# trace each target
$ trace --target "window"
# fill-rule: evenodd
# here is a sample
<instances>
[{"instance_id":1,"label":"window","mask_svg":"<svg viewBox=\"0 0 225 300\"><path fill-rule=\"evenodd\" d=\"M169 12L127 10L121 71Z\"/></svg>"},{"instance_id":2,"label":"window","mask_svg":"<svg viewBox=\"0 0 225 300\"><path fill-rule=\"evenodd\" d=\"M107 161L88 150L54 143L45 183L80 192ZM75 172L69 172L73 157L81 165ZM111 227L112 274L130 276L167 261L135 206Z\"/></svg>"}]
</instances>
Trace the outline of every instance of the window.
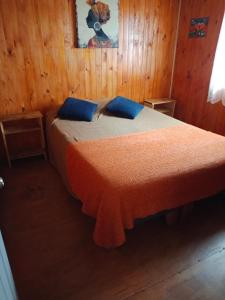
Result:
<instances>
[{"instance_id":1,"label":"window","mask_svg":"<svg viewBox=\"0 0 225 300\"><path fill-rule=\"evenodd\" d=\"M222 101L223 105L225 105L225 17L224 17L218 42L215 58L213 68L210 84L209 91L208 101L212 103L216 103L217 102Z\"/></svg>"}]
</instances>

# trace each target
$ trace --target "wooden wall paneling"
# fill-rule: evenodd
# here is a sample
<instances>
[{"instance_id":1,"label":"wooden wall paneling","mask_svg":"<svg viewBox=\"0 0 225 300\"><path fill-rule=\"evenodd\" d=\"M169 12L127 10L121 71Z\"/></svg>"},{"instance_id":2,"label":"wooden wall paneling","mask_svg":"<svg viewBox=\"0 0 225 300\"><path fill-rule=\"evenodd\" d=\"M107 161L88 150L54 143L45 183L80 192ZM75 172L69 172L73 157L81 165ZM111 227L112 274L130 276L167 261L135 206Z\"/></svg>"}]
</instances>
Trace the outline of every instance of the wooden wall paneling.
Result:
<instances>
[{"instance_id":1,"label":"wooden wall paneling","mask_svg":"<svg viewBox=\"0 0 225 300\"><path fill-rule=\"evenodd\" d=\"M145 17L142 18L139 14L138 22L139 32L139 38L136 34L135 37L135 42L137 45L136 49L137 53L137 66L136 70L137 70L136 74L135 83L135 87L133 87L133 93L136 93L135 99L136 97L137 101L138 102L142 102L142 98L143 82L145 80L142 80L140 70L143 70L143 58L145 49L144 46L144 35L145 21ZM144 1L140 3L140 11L145 11L146 7L146 1ZM136 90L135 88L136 86Z\"/></svg>"},{"instance_id":2,"label":"wooden wall paneling","mask_svg":"<svg viewBox=\"0 0 225 300\"><path fill-rule=\"evenodd\" d=\"M174 78L172 93L172 97L177 99L176 113L175 116L189 123L221 134L225 134L225 127L221 119L224 120L225 114L225 107L220 103L213 105L207 102L208 91L215 52L225 8L225 1L223 0L218 1L216 6L214 0L206 0L192 1L183 0L181 8L181 21L179 34L178 38ZM209 16L209 20L208 33L206 38L191 39L187 37L191 18L196 17L203 17L205 16Z\"/></svg>"},{"instance_id":3,"label":"wooden wall paneling","mask_svg":"<svg viewBox=\"0 0 225 300\"><path fill-rule=\"evenodd\" d=\"M55 28L55 37L56 35L60 37L58 43L59 43L59 47L55 48L55 47L49 49L52 51L54 64L52 77L50 80L52 79L54 83L55 97L56 102L58 103L62 103L62 102L68 94L68 74L66 66L65 49L65 47L63 35L63 24L61 14L61 10L58 10L56 16L53 16L54 19L59 20L58 24L58 28ZM56 79L55 81L54 79L54 73L57 74ZM53 10L53 8L51 5L50 9ZM54 22L50 23L54 26ZM60 8L60 5L56 7ZM51 2L53 4L55 5L55 3Z\"/></svg>"},{"instance_id":4,"label":"wooden wall paneling","mask_svg":"<svg viewBox=\"0 0 225 300\"><path fill-rule=\"evenodd\" d=\"M139 4L139 8L142 13L140 14L139 15L138 19L137 28L139 28L139 34L135 33L135 40L137 55L136 74L135 83L133 89L133 93L136 93L135 98L138 102L142 102L143 100L142 91L144 87L143 82L144 84L144 80L142 78L141 74L141 70L143 70L143 65L145 46L144 48L145 42L144 38L145 20L146 6L146 1L141 1ZM144 74L143 72L143 76L145 76Z\"/></svg>"},{"instance_id":5,"label":"wooden wall paneling","mask_svg":"<svg viewBox=\"0 0 225 300\"><path fill-rule=\"evenodd\" d=\"M120 10L120 19L119 46L118 51L119 55L118 64L117 69L118 67L118 82L117 91L118 95L125 96L126 96L126 92L128 83L128 60L129 38L129 2L127 1L123 1L123 4L121 1Z\"/></svg>"},{"instance_id":6,"label":"wooden wall paneling","mask_svg":"<svg viewBox=\"0 0 225 300\"><path fill-rule=\"evenodd\" d=\"M178 15L176 31L175 37L174 48L172 62L172 69L170 79L170 88L169 97L170 99L172 95L172 91L174 79L175 64L176 62L177 46L178 38L180 30L181 22L180 18L181 12L181 10L182 0L180 0L179 3L178 11ZM169 75L168 76L169 78Z\"/></svg>"},{"instance_id":7,"label":"wooden wall paneling","mask_svg":"<svg viewBox=\"0 0 225 300\"><path fill-rule=\"evenodd\" d=\"M88 97L92 98L92 87L91 83L90 68L90 54L92 50L87 48L85 52L83 52L83 59L84 69L83 68L84 76L84 84L85 84L84 89L85 95L84 93L84 98L88 98Z\"/></svg>"},{"instance_id":8,"label":"wooden wall paneling","mask_svg":"<svg viewBox=\"0 0 225 300\"><path fill-rule=\"evenodd\" d=\"M33 78L34 84L34 93L31 97L33 105L32 108L35 109L40 109L38 108L44 106L47 104L54 105L54 100L52 83L49 79L48 75L49 71L47 69L51 61L51 57L47 60L47 64L45 63L46 59L46 55L48 58L48 53L46 48L47 44L46 38L44 34L48 24L47 23L45 27L46 17L44 13L47 7L42 14L42 8L39 1L31 1L30 4L32 3L32 12L33 10L29 24L33 24L34 21L37 26L30 25L30 27L33 27L33 32L31 31L29 35L25 36L28 38L28 43L30 46L30 65L34 66L35 72L35 77ZM26 15L20 17L22 17L26 19ZM32 20L32 16L33 14L33 22ZM29 79L30 81L33 79ZM48 101L45 100L48 99Z\"/></svg>"},{"instance_id":9,"label":"wooden wall paneling","mask_svg":"<svg viewBox=\"0 0 225 300\"><path fill-rule=\"evenodd\" d=\"M97 77L96 93L97 99L102 97L101 80L102 82L102 67L101 69L102 63L101 65L102 59L102 50L100 49L96 49L95 51L96 67L96 79Z\"/></svg>"},{"instance_id":10,"label":"wooden wall paneling","mask_svg":"<svg viewBox=\"0 0 225 300\"><path fill-rule=\"evenodd\" d=\"M63 11L64 12L63 17L64 35L64 39L65 55L67 75L68 85L68 89L66 97L69 95L71 96L80 95L80 86L78 76L78 66L75 60L78 49L75 48L76 44L76 39L77 33L75 29L75 19L74 15L75 7L75 1L69 0L71 1L60 2L61 6L61 11Z\"/></svg>"},{"instance_id":11,"label":"wooden wall paneling","mask_svg":"<svg viewBox=\"0 0 225 300\"><path fill-rule=\"evenodd\" d=\"M1 49L0 53L1 75L0 97L4 105L0 107L0 115L38 109L45 111L50 107L62 103L65 97L71 96L95 99L106 97L112 97L119 94L130 97L141 102L147 97L168 96L168 84L165 79L165 74L171 74L173 51L173 46L167 47L174 43L174 31L177 21L179 0L168 0L162 1L158 0L120 1L120 32L119 49L78 49L74 48L76 36L75 0L58 0L54 1L46 0L35 1L11 0L6 1L0 0ZM166 42L161 37L165 35L169 38Z\"/></svg>"},{"instance_id":12,"label":"wooden wall paneling","mask_svg":"<svg viewBox=\"0 0 225 300\"><path fill-rule=\"evenodd\" d=\"M177 25L179 0L129 0L120 0L120 14L119 49L75 49L76 31L75 0L58 0L54 1L46 0L35 1L13 0L0 0L0 66L1 70L0 77L0 116L25 111L40 110L44 112L50 108L63 102L66 97L70 96L95 99L120 95L132 98L136 101L143 102L144 98L169 96L169 84L172 68L172 62L175 44L175 31Z\"/></svg>"},{"instance_id":13,"label":"wooden wall paneling","mask_svg":"<svg viewBox=\"0 0 225 300\"><path fill-rule=\"evenodd\" d=\"M140 73L140 77L141 83L140 101L145 98L146 82L149 81L150 77L148 74L148 73L150 69L150 65L147 64L148 56L148 50L150 46L150 41L149 30L152 26L151 7L148 2L147 0L145 2L145 10L144 21L143 40L143 51L141 51L140 56L141 54L142 58L141 70L143 70L144 77L143 78Z\"/></svg>"},{"instance_id":14,"label":"wooden wall paneling","mask_svg":"<svg viewBox=\"0 0 225 300\"><path fill-rule=\"evenodd\" d=\"M193 39L192 43L190 44L191 48L190 49L190 53L192 53L192 63L189 67L193 68L193 74L195 78L193 78L192 83L189 87L189 92L188 90L189 95L193 95L194 94L197 100L200 97L199 92L202 91L203 86L202 88L203 83L202 78L202 66L199 66L198 62L199 60L198 50L204 57L205 53L204 48L205 44L205 40L203 39ZM197 120L199 113L200 110L201 112L201 102L199 101L195 102L191 101L188 108L189 108L186 112L188 120L193 120L193 121L197 126ZM204 9L202 5L199 9L198 15L200 16L204 16ZM190 7L192 11L196 9L195 4L196 3L190 3ZM193 51L193 49L196 49L197 47L198 51ZM206 99L207 98L207 94L206 93L205 98ZM207 89L207 85L206 83L206 87Z\"/></svg>"},{"instance_id":15,"label":"wooden wall paneling","mask_svg":"<svg viewBox=\"0 0 225 300\"><path fill-rule=\"evenodd\" d=\"M89 98L93 99L96 99L97 97L97 90L98 78L96 76L96 58L95 51L90 51L90 76L91 92L92 90L91 96L93 96Z\"/></svg>"},{"instance_id":16,"label":"wooden wall paneling","mask_svg":"<svg viewBox=\"0 0 225 300\"><path fill-rule=\"evenodd\" d=\"M129 22L128 33L128 37L127 48L128 46L127 53L128 57L127 66L127 71L129 75L127 77L127 88L126 93L130 99L131 97L132 99L132 82L134 74L133 73L133 62L135 56L135 62L136 62L137 58L136 59L134 52L134 41L135 29L134 25L137 13L137 12L135 9L135 0L131 0L130 2L129 0Z\"/></svg>"},{"instance_id":17,"label":"wooden wall paneling","mask_svg":"<svg viewBox=\"0 0 225 300\"><path fill-rule=\"evenodd\" d=\"M172 56L168 56L168 53L174 53L176 49L176 33L178 25L179 17L178 13L179 9L180 1L169 1L167 6L160 3L160 6L158 6L158 18L159 22L157 30L157 44L156 51L157 55L155 55L155 63L156 69L154 79L154 85L153 89L155 90L157 97L167 97L170 83L170 79L172 75L172 69L174 57ZM168 13L172 16L172 19L176 20L174 26L170 26L170 22L167 17ZM158 52L158 48L163 48L164 51ZM166 21L161 24L160 20L164 19Z\"/></svg>"},{"instance_id":18,"label":"wooden wall paneling","mask_svg":"<svg viewBox=\"0 0 225 300\"><path fill-rule=\"evenodd\" d=\"M107 64L108 68L107 73L108 73L107 90L107 97L113 97L113 53L114 49L108 49Z\"/></svg>"},{"instance_id":19,"label":"wooden wall paneling","mask_svg":"<svg viewBox=\"0 0 225 300\"><path fill-rule=\"evenodd\" d=\"M33 21L32 20L32 15L29 21L29 25L34 28L32 32L25 37L29 40L27 42L30 46L31 60L30 64L34 66L35 70L35 78L28 80L33 80L35 83L35 93L32 98L33 109L37 109L44 106L48 104L54 105L54 92L52 84L52 81L49 80L50 76L49 76L52 57L48 53L47 48L47 44L50 43L49 25L48 24L49 20L48 15L48 7L46 2L41 5L41 1L30 1L30 6L32 2L32 9ZM20 17L26 20L26 13Z\"/></svg>"},{"instance_id":20,"label":"wooden wall paneling","mask_svg":"<svg viewBox=\"0 0 225 300\"><path fill-rule=\"evenodd\" d=\"M2 54L0 56L0 64L1 68L0 77L1 91L2 95L1 100L1 105L7 106L5 105L7 104L5 103L10 102L11 96L9 92L8 91L9 86L12 86L9 81L8 83L7 72L7 66L8 68L6 61L7 50L6 43L5 35L3 27L3 20L0 16L0 40ZM7 113L7 109L5 109L5 113ZM0 10L0 14L1 16L1 8ZM10 92L13 93L13 91ZM7 99L6 97L7 94Z\"/></svg>"},{"instance_id":21,"label":"wooden wall paneling","mask_svg":"<svg viewBox=\"0 0 225 300\"><path fill-rule=\"evenodd\" d=\"M118 76L119 78L118 71L118 67L119 69L118 65L119 65L118 61L119 51L117 49L113 49L112 54L113 58L111 59L113 59L112 64L112 97L116 97L118 94L119 96L118 91Z\"/></svg>"},{"instance_id":22,"label":"wooden wall paneling","mask_svg":"<svg viewBox=\"0 0 225 300\"><path fill-rule=\"evenodd\" d=\"M35 11L33 7L32 2L26 3L21 1L16 3L16 7L19 23L20 37L20 41L22 45L23 52L24 66L24 73L26 80L26 93L29 100L30 109L35 109L35 102L37 102L37 98L40 93L39 88L37 84L38 80L38 65L34 63L39 60L35 60L35 51L32 52L32 47L34 47L35 40L33 38L35 35L35 30L38 28L33 26L28 26L28 24L32 24L34 21L34 11ZM26 18L23 16L26 15Z\"/></svg>"},{"instance_id":23,"label":"wooden wall paneling","mask_svg":"<svg viewBox=\"0 0 225 300\"><path fill-rule=\"evenodd\" d=\"M76 63L75 58L77 53L76 52L77 49L75 49L77 32L76 33L75 26L75 19L74 15L75 7L75 1L66 1L64 2L60 1L60 11L63 12L63 20L64 42L64 46L66 66L68 85L68 89L66 97L69 96L73 96L77 95L78 96L80 92L80 86L78 78L78 66Z\"/></svg>"},{"instance_id":24,"label":"wooden wall paneling","mask_svg":"<svg viewBox=\"0 0 225 300\"><path fill-rule=\"evenodd\" d=\"M61 16L61 5L55 5L58 1L52 5L53 3L41 1L36 4L38 16L38 22L40 25L41 41L40 39L39 45L41 43L43 47L40 47L42 58L41 62L40 85L40 89L42 89L42 97L39 101L43 101L43 107L45 102L49 103L46 108L55 105L62 102L62 100L65 96L68 89L68 82L67 71L66 67L64 37L63 16Z\"/></svg>"},{"instance_id":25,"label":"wooden wall paneling","mask_svg":"<svg viewBox=\"0 0 225 300\"><path fill-rule=\"evenodd\" d=\"M61 0L56 0L58 1L50 1L51 5L50 8L51 12L55 12L55 14L49 16L51 16L51 20L58 20L57 25L58 23L58 27L53 26L55 22L51 22L51 27L53 27L52 32L54 29L55 35L58 39L59 47L56 48L54 47L55 68L57 72L59 80L55 82L56 88L56 94L57 104L58 102L62 103L62 102L68 94L68 74L66 66L66 57L64 33L64 25L62 11L64 8ZM54 7L56 3L58 4L56 10L54 10Z\"/></svg>"},{"instance_id":26,"label":"wooden wall paneling","mask_svg":"<svg viewBox=\"0 0 225 300\"><path fill-rule=\"evenodd\" d=\"M123 33L122 38L124 38L118 42L122 43L120 45L122 54L122 58L121 63L119 66L121 68L122 74L122 78L121 93L119 93L120 95L125 96L126 93L125 93L128 82L128 59L129 39L129 25L130 27L129 20L129 7L130 3L128 1L124 1L123 4L121 1L123 13L123 19L120 20L120 23L123 23Z\"/></svg>"},{"instance_id":27,"label":"wooden wall paneling","mask_svg":"<svg viewBox=\"0 0 225 300\"><path fill-rule=\"evenodd\" d=\"M108 49L101 49L101 70L102 74L101 81L101 94L103 97L107 97L107 88L108 80L107 65L107 61Z\"/></svg>"},{"instance_id":28,"label":"wooden wall paneling","mask_svg":"<svg viewBox=\"0 0 225 300\"><path fill-rule=\"evenodd\" d=\"M86 98L85 97L86 95L85 90L85 86L84 69L84 65L85 67L84 60L84 51L81 49L75 49L76 56L74 58L74 62L72 63L76 63L78 66L78 73L72 75L76 76L76 80L78 80L79 84L79 93L76 95L74 96Z\"/></svg>"},{"instance_id":29,"label":"wooden wall paneling","mask_svg":"<svg viewBox=\"0 0 225 300\"><path fill-rule=\"evenodd\" d=\"M162 63L161 58L162 52L160 51L156 56L156 52L159 46L163 47L163 44L160 45L160 39L162 27L161 29L159 25L160 23L160 19L164 17L162 13L162 10L164 10L164 6L162 2L158 2L155 9L156 13L156 25L154 33L153 48L153 50L151 56L154 63L153 76L152 74L153 86L153 90L157 96L158 92L157 85L157 83L159 76L161 72L161 67Z\"/></svg>"},{"instance_id":30,"label":"wooden wall paneling","mask_svg":"<svg viewBox=\"0 0 225 300\"><path fill-rule=\"evenodd\" d=\"M138 1L134 1L134 9L133 26L131 27L133 32L133 36L132 40L133 50L132 56L136 58L136 64L132 63L132 69L131 74L132 74L130 90L131 89L130 95L131 93L131 98L139 102L139 91L140 87L138 84L138 80L140 68L140 61L139 52L140 46L139 44L141 40L143 33L143 31L140 22L141 16L145 15L144 14L143 9L143 4L146 2L142 0L143 1L136 2Z\"/></svg>"},{"instance_id":31,"label":"wooden wall paneling","mask_svg":"<svg viewBox=\"0 0 225 300\"><path fill-rule=\"evenodd\" d=\"M153 91L154 69L154 56L151 55L155 52L154 51L153 45L155 33L156 32L157 20L156 12L154 8L157 4L157 0L150 2L150 18L151 22L149 22L148 26L147 39L148 43L147 44L147 51L145 67L146 76L145 81L145 92L144 97L148 98L147 97L147 95L153 95Z\"/></svg>"},{"instance_id":32,"label":"wooden wall paneling","mask_svg":"<svg viewBox=\"0 0 225 300\"><path fill-rule=\"evenodd\" d=\"M125 19L124 15L125 15L124 9L125 9L124 5L122 6L121 4L119 14L119 47L117 50L117 57L116 61L117 63L118 64L114 65L114 70L116 70L117 79L116 81L116 85L114 84L116 92L117 90L118 95L122 95L123 76L123 70L122 66L124 59L123 55L124 49L123 45L125 44L124 29L124 22L120 21Z\"/></svg>"},{"instance_id":33,"label":"wooden wall paneling","mask_svg":"<svg viewBox=\"0 0 225 300\"><path fill-rule=\"evenodd\" d=\"M146 45L145 69L145 75L146 73L145 81L144 98L147 98L147 95L151 94L153 95L152 91L153 89L153 83L154 77L153 79L154 65L154 58L152 55L154 52L153 42L157 24L157 21L156 12L155 8L157 4L157 0L155 0L148 4L149 8L149 14L150 12L148 27L146 39L148 41Z\"/></svg>"},{"instance_id":34,"label":"wooden wall paneling","mask_svg":"<svg viewBox=\"0 0 225 300\"><path fill-rule=\"evenodd\" d=\"M1 107L2 110L8 112L15 112L18 110L23 110L24 106L24 101L26 97L26 81L24 71L24 62L21 42L19 34L19 29L17 17L17 11L15 2L13 0L9 2L5 1L1 1L0 6L1 13L1 17L3 22L3 28L6 46L6 52L3 50L1 53L3 56L2 60L5 60L6 65L5 74L5 79L4 81L7 86L7 95L1 95L1 99L3 99L4 103ZM13 22L8 22L8 20L12 19L13 15Z\"/></svg>"}]
</instances>

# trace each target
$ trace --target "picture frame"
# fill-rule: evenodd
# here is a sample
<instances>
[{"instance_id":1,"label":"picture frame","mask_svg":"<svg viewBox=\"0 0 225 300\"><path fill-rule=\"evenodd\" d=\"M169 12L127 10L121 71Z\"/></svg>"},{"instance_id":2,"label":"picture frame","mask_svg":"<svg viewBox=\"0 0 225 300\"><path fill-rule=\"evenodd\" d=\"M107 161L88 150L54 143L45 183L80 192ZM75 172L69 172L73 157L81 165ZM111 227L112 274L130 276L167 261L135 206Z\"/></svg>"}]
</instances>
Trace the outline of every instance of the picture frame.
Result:
<instances>
[{"instance_id":1,"label":"picture frame","mask_svg":"<svg viewBox=\"0 0 225 300\"><path fill-rule=\"evenodd\" d=\"M207 36L208 29L209 17L202 17L200 18L192 18L190 24L189 34L189 38L203 38Z\"/></svg>"},{"instance_id":2,"label":"picture frame","mask_svg":"<svg viewBox=\"0 0 225 300\"><path fill-rule=\"evenodd\" d=\"M119 42L119 0L104 0L100 1L92 0L75 0L76 18L77 48L118 48Z\"/></svg>"}]
</instances>

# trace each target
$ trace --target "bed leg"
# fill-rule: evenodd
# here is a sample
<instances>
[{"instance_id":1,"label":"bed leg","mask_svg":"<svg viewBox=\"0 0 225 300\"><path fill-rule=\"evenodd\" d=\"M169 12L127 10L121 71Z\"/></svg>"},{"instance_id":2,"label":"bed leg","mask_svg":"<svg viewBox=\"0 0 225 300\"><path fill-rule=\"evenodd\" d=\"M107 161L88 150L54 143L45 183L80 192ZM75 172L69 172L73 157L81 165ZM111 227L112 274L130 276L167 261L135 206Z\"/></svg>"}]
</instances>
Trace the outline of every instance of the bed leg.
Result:
<instances>
[{"instance_id":1,"label":"bed leg","mask_svg":"<svg viewBox=\"0 0 225 300\"><path fill-rule=\"evenodd\" d=\"M166 213L165 216L166 224L170 226L173 225L177 224L178 221L180 216L180 209L178 208L176 209L174 209Z\"/></svg>"}]
</instances>

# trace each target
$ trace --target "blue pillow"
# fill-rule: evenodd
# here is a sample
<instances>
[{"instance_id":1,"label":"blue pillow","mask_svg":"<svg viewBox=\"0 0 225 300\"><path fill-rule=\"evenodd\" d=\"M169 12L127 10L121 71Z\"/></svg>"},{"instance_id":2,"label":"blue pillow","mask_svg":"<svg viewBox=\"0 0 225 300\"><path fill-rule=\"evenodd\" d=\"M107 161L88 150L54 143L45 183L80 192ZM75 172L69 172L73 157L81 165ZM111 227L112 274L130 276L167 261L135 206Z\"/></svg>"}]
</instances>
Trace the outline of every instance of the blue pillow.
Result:
<instances>
[{"instance_id":1,"label":"blue pillow","mask_svg":"<svg viewBox=\"0 0 225 300\"><path fill-rule=\"evenodd\" d=\"M92 121L94 115L97 109L98 104L91 102L87 101L73 98L67 98L64 103L61 107L58 112L58 117L62 119L72 120L87 121Z\"/></svg>"},{"instance_id":2,"label":"blue pillow","mask_svg":"<svg viewBox=\"0 0 225 300\"><path fill-rule=\"evenodd\" d=\"M111 113L117 116L126 118L130 119L134 119L140 112L144 107L144 106L138 103L124 97L119 96L115 98L107 105L106 109Z\"/></svg>"}]
</instances>

